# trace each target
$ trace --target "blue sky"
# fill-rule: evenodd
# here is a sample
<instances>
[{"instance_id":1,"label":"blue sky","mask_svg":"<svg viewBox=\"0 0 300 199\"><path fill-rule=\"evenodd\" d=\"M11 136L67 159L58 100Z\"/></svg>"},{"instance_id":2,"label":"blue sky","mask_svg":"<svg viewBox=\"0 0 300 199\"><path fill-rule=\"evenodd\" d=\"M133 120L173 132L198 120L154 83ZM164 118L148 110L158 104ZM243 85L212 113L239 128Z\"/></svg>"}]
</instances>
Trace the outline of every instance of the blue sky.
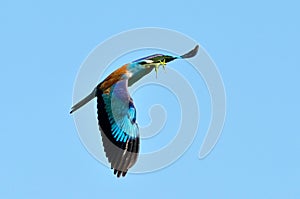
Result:
<instances>
[{"instance_id":1,"label":"blue sky","mask_svg":"<svg viewBox=\"0 0 300 199\"><path fill-rule=\"evenodd\" d=\"M221 198L300 198L300 155L299 114L300 110L299 77L299 49L300 43L299 4L295 1L285 1L281 3L270 1L253 1L249 2L233 1L220 2L212 1L196 1L172 2L153 1L144 3L140 1L107 1L103 2L95 1L78 2L70 1L53 1L49 2L35 1L1 1L0 6L0 51L1 59L0 88L2 92L1 100L0 151L1 160L0 179L0 198L146 198L158 197ZM197 135L193 144L181 158L169 167L152 173L128 175L125 179L116 179L111 172L88 153L80 141L72 117L68 114L72 103L73 83L82 62L95 46L109 37L122 31L147 26L153 26L173 29L188 35L200 43L216 63L223 78L227 96L227 116L222 136L211 154L203 160L198 159L199 146L202 142L203 134Z\"/></svg>"}]
</instances>

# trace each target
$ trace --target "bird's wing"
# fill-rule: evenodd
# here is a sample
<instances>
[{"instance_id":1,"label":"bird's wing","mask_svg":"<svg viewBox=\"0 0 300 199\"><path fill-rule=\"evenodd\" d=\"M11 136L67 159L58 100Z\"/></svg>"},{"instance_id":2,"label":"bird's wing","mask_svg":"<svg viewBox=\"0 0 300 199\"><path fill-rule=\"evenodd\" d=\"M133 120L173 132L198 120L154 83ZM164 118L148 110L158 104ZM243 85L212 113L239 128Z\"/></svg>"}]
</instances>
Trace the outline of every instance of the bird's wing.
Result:
<instances>
[{"instance_id":1,"label":"bird's wing","mask_svg":"<svg viewBox=\"0 0 300 199\"><path fill-rule=\"evenodd\" d=\"M136 122L136 110L127 89L128 80L121 80L116 83L105 91L102 91L98 86L97 93L98 124L99 122L104 149L109 162L111 163L111 168L115 169L114 170L114 174L118 177L125 176L129 168L133 166L137 159L139 150L139 132L138 126Z\"/></svg>"}]
</instances>

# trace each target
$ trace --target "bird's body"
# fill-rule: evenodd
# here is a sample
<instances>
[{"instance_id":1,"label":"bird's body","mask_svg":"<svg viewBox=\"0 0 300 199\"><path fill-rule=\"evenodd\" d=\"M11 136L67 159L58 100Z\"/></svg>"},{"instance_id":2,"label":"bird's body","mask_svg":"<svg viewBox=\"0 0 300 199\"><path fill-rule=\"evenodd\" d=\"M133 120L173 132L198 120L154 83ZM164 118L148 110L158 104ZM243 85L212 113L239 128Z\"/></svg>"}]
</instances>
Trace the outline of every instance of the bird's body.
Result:
<instances>
[{"instance_id":1,"label":"bird's body","mask_svg":"<svg viewBox=\"0 0 300 199\"><path fill-rule=\"evenodd\" d=\"M114 172L118 177L125 176L129 168L131 168L135 163L138 157L140 140L138 126L136 122L136 110L132 99L128 91L128 87L132 85L137 81L155 69L156 73L160 65L164 67L166 63L179 58L187 58L192 57L197 54L198 46L196 46L193 50L181 56L175 57L167 55L157 54L136 60L121 67L113 72L100 83L96 87L92 92L92 93L72 107L71 113L77 110L95 97L97 97L97 103L98 123L100 127L101 134L104 150Z\"/></svg>"}]
</instances>

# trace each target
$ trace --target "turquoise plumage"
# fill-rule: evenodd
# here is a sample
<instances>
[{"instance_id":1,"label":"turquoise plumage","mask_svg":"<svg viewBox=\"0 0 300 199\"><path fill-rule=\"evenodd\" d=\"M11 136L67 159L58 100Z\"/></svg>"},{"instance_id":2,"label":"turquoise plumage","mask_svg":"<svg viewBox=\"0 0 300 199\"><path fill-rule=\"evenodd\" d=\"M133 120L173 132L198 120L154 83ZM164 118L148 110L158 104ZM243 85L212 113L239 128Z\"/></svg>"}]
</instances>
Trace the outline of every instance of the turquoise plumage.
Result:
<instances>
[{"instance_id":1,"label":"turquoise plumage","mask_svg":"<svg viewBox=\"0 0 300 199\"><path fill-rule=\"evenodd\" d=\"M166 63L178 59L189 58L195 56L198 50L198 44L194 49L181 56L174 56L158 54L153 55L139 59L124 65L112 73L99 84L96 87L90 94L71 108L71 114L77 110L95 97L97 97L97 105L98 121L105 153L112 168L117 177L125 176L128 171L135 163L138 157L140 140L139 135L139 129L136 120L136 110L132 99L128 91L128 87L155 69L156 73L160 66L165 67Z\"/></svg>"},{"instance_id":2,"label":"turquoise plumage","mask_svg":"<svg viewBox=\"0 0 300 199\"><path fill-rule=\"evenodd\" d=\"M135 124L136 118L136 111L131 99L127 91L123 92L123 89L127 89L127 80L122 80L113 85L111 89L113 91L108 94L101 94L105 105L105 109L107 113L109 120L111 126L112 134L117 141L121 141L126 142L129 137L134 138L138 137L138 128L136 122Z\"/></svg>"}]
</instances>

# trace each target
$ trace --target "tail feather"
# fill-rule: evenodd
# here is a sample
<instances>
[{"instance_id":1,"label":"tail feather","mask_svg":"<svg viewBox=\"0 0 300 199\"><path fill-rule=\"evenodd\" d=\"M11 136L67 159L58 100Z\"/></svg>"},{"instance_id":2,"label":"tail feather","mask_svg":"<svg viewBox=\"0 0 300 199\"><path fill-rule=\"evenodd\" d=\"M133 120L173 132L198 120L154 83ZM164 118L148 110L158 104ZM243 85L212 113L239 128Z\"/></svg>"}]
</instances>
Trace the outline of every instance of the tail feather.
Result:
<instances>
[{"instance_id":1,"label":"tail feather","mask_svg":"<svg viewBox=\"0 0 300 199\"><path fill-rule=\"evenodd\" d=\"M70 114L71 114L83 106L95 97L96 97L96 87L90 94L80 101L74 105L71 109Z\"/></svg>"}]
</instances>

